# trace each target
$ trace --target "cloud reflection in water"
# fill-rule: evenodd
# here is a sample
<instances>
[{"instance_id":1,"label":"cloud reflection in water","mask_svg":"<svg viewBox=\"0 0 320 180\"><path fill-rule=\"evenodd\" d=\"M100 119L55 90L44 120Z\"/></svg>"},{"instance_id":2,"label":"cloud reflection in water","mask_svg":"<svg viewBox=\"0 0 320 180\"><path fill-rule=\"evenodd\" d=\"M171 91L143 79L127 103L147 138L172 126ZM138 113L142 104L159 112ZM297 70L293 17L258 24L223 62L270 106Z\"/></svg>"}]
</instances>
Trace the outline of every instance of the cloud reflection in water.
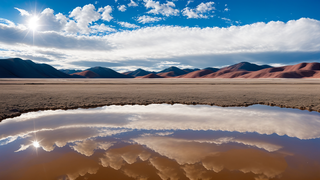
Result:
<instances>
[{"instance_id":1,"label":"cloud reflection in water","mask_svg":"<svg viewBox=\"0 0 320 180\"><path fill-rule=\"evenodd\" d=\"M151 105L147 106L109 106L100 108L71 110L43 111L28 113L16 118L8 119L0 123L0 150L6 148L0 156L5 157L0 163L1 168L6 165L6 170L0 170L0 177L7 179L36 179L40 177L53 177L50 179L75 179L85 177L91 179L103 179L105 174L112 174L112 179L214 179L234 178L243 179L269 179L273 178L290 179L289 172L298 174L304 178L304 172L299 172L299 168L303 166L313 169L319 168L320 158L310 159L311 154L299 149L304 146L317 147L313 152L318 152L320 148L311 144L317 141L307 140L320 138L320 115L316 113L310 113L297 110L290 110L261 106L256 106L245 108L228 108L204 106L170 105ZM42 148L35 156L32 146L35 136ZM13 157L25 159L24 163L16 164L9 163ZM314 177L320 176L320 172L312 171ZM35 172L44 167L47 171ZM61 162L65 164L60 167ZM305 163L310 161L314 163ZM17 171L21 173L12 173Z\"/></svg>"}]
</instances>

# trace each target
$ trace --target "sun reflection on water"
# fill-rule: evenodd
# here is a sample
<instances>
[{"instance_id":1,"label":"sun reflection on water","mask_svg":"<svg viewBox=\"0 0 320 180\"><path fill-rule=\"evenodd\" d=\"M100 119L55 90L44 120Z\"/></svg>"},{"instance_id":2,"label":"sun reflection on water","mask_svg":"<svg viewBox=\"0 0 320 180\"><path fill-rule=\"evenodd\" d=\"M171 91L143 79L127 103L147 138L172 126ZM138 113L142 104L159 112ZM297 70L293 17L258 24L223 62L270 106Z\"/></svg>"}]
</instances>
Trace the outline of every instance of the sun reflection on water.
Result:
<instances>
[{"instance_id":1,"label":"sun reflection on water","mask_svg":"<svg viewBox=\"0 0 320 180\"><path fill-rule=\"evenodd\" d=\"M32 143L35 148L39 148L40 147L40 143L36 140L32 142Z\"/></svg>"}]
</instances>

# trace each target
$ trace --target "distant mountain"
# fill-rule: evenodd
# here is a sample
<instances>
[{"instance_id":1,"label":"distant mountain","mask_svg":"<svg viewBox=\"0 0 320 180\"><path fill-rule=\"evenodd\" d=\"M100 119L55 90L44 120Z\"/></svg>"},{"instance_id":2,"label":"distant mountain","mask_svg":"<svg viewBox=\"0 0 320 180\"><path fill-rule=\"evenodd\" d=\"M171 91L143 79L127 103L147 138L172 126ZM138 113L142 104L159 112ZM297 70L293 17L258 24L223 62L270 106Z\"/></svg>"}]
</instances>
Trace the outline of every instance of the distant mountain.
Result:
<instances>
[{"instance_id":1,"label":"distant mountain","mask_svg":"<svg viewBox=\"0 0 320 180\"><path fill-rule=\"evenodd\" d=\"M216 72L220 70L221 69L216 68L208 67L203 69L214 71L212 72Z\"/></svg>"},{"instance_id":2,"label":"distant mountain","mask_svg":"<svg viewBox=\"0 0 320 180\"><path fill-rule=\"evenodd\" d=\"M159 76L159 73L164 73L168 72L173 71L176 76L181 76L179 75L187 74L187 72L174 66L172 66L170 67L165 69L159 72L158 74Z\"/></svg>"},{"instance_id":3,"label":"distant mountain","mask_svg":"<svg viewBox=\"0 0 320 180\"><path fill-rule=\"evenodd\" d=\"M122 74L126 75L133 76L133 77L144 76L149 74L153 72L151 72L147 71L140 68L138 69L137 70L124 73Z\"/></svg>"},{"instance_id":4,"label":"distant mountain","mask_svg":"<svg viewBox=\"0 0 320 180\"><path fill-rule=\"evenodd\" d=\"M178 78L199 78L208 74L213 73L213 71L206 69L202 69L204 70L200 70L192 72L191 72L187 74L176 77Z\"/></svg>"},{"instance_id":5,"label":"distant mountain","mask_svg":"<svg viewBox=\"0 0 320 180\"><path fill-rule=\"evenodd\" d=\"M188 73L200 70L199 68L189 69L191 68L187 68L185 69L181 69L184 71Z\"/></svg>"},{"instance_id":6,"label":"distant mountain","mask_svg":"<svg viewBox=\"0 0 320 180\"><path fill-rule=\"evenodd\" d=\"M272 68L272 66L266 65L262 65L262 66L247 62L242 62L235 64L221 69L218 71L230 71L228 72L241 70L250 71L256 71L267 68Z\"/></svg>"},{"instance_id":7,"label":"distant mountain","mask_svg":"<svg viewBox=\"0 0 320 180\"><path fill-rule=\"evenodd\" d=\"M47 64L37 64L33 62L30 60L23 60L19 58L12 58L10 59L6 59L0 60L0 78L68 78L73 77L60 71Z\"/></svg>"},{"instance_id":8,"label":"distant mountain","mask_svg":"<svg viewBox=\"0 0 320 180\"><path fill-rule=\"evenodd\" d=\"M84 71L71 74L72 75L76 75L88 78L97 78L101 77L97 74L89 70Z\"/></svg>"},{"instance_id":9,"label":"distant mountain","mask_svg":"<svg viewBox=\"0 0 320 180\"><path fill-rule=\"evenodd\" d=\"M150 74L143 76L139 76L135 78L164 78L160 76L158 76L158 75L154 73L150 73Z\"/></svg>"},{"instance_id":10,"label":"distant mountain","mask_svg":"<svg viewBox=\"0 0 320 180\"><path fill-rule=\"evenodd\" d=\"M94 67L92 68L86 69L93 72L97 74L101 78L133 78L132 76L121 74L109 68L101 67Z\"/></svg>"},{"instance_id":11,"label":"distant mountain","mask_svg":"<svg viewBox=\"0 0 320 180\"><path fill-rule=\"evenodd\" d=\"M202 77L203 78L236 78L241 76L247 74L252 71L256 71L261 70L266 68L270 68L272 66L266 65L264 65L260 66L252 63L246 62L242 62L229 66L226 67L214 72L215 73L208 74ZM214 68L213 70L218 70Z\"/></svg>"},{"instance_id":12,"label":"distant mountain","mask_svg":"<svg viewBox=\"0 0 320 180\"><path fill-rule=\"evenodd\" d=\"M72 74L80 72L82 72L82 70L68 69L60 69L58 70L66 74Z\"/></svg>"},{"instance_id":13,"label":"distant mountain","mask_svg":"<svg viewBox=\"0 0 320 180\"><path fill-rule=\"evenodd\" d=\"M170 72L157 73L157 75L163 77L164 78L168 78L177 77L178 75L174 73L176 72L172 71L168 71Z\"/></svg>"},{"instance_id":14,"label":"distant mountain","mask_svg":"<svg viewBox=\"0 0 320 180\"><path fill-rule=\"evenodd\" d=\"M173 66L163 70L156 74L141 69L123 74L117 72L111 69L102 67L94 67L84 71L67 74L60 71L47 64L39 64L35 63L30 60L24 60L17 58L12 58L10 59L6 59L0 60L0 78L132 78L135 76L138 78L320 78L320 63L315 62L313 63L301 63L294 65L279 67L273 67L266 65L261 66L247 62L243 62L220 69L209 67L201 70L191 69L185 69L183 70ZM67 73L79 70L68 70Z\"/></svg>"},{"instance_id":15,"label":"distant mountain","mask_svg":"<svg viewBox=\"0 0 320 180\"><path fill-rule=\"evenodd\" d=\"M299 63L299 64L288 66L270 68L264 69L257 71L251 72L245 75L241 76L241 78L305 78L307 77L312 78L316 78L319 76L320 72L320 63Z\"/></svg>"}]
</instances>

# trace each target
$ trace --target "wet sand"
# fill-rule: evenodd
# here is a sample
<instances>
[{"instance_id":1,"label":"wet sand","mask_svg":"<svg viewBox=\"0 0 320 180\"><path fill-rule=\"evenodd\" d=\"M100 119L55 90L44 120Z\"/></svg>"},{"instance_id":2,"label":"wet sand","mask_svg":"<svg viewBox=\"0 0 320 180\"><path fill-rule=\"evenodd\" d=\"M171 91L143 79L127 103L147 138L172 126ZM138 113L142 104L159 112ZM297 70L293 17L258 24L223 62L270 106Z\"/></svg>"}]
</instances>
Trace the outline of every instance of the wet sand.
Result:
<instances>
[{"instance_id":1,"label":"wet sand","mask_svg":"<svg viewBox=\"0 0 320 180\"><path fill-rule=\"evenodd\" d=\"M222 106L246 106L256 104L263 104L282 107L305 109L307 110L320 112L320 79L0 79L0 120L10 117L18 116L22 113L32 111L48 109L62 109L85 108L95 107L107 105L114 105L137 104L145 105L155 103L167 103L171 104L175 103L188 104L204 104Z\"/></svg>"}]
</instances>

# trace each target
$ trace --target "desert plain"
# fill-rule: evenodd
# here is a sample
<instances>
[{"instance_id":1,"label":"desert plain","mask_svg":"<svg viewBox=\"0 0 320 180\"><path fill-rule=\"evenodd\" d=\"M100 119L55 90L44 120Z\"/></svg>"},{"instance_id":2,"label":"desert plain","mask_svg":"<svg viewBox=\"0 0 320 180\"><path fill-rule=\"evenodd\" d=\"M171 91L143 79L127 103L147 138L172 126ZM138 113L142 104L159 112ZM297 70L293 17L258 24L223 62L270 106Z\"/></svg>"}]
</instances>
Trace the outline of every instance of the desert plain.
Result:
<instances>
[{"instance_id":1,"label":"desert plain","mask_svg":"<svg viewBox=\"0 0 320 180\"><path fill-rule=\"evenodd\" d=\"M320 112L320 79L284 79L279 78L275 79L0 79L0 120L12 117L18 116L23 113L33 111L53 109L91 108L108 105L135 105L133 104L145 105L157 103L163 103L174 104L174 103L195 105L200 104L213 105L225 107L232 106L247 106L256 104L260 104L290 108L297 108L303 110L316 111Z\"/></svg>"}]
</instances>

